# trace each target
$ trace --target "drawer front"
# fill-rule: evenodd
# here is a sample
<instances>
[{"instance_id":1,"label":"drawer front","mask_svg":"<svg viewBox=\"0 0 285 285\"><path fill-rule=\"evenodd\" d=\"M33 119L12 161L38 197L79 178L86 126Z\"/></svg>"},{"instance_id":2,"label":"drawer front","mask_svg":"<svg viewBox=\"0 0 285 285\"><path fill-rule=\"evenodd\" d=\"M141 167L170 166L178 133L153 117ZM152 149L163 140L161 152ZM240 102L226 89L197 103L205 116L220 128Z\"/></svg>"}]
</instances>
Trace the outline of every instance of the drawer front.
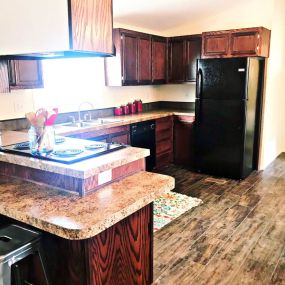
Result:
<instances>
[{"instance_id":1,"label":"drawer front","mask_svg":"<svg viewBox=\"0 0 285 285\"><path fill-rule=\"evenodd\" d=\"M156 154L158 155L162 153L168 152L172 152L173 148L173 140L164 140L166 141L162 141L156 144Z\"/></svg>"},{"instance_id":2,"label":"drawer front","mask_svg":"<svg viewBox=\"0 0 285 285\"><path fill-rule=\"evenodd\" d=\"M189 123L193 123L195 120L195 116L181 115L175 115L174 117L174 121L176 122Z\"/></svg>"},{"instance_id":3,"label":"drawer front","mask_svg":"<svg viewBox=\"0 0 285 285\"><path fill-rule=\"evenodd\" d=\"M172 129L172 117L168 116L170 117L161 118L156 120L156 133L157 133L163 130Z\"/></svg>"},{"instance_id":4,"label":"drawer front","mask_svg":"<svg viewBox=\"0 0 285 285\"><path fill-rule=\"evenodd\" d=\"M173 154L170 152L166 152L168 153L164 153L156 156L156 168L157 168L168 165L168 164L172 163L173 159Z\"/></svg>"},{"instance_id":5,"label":"drawer front","mask_svg":"<svg viewBox=\"0 0 285 285\"><path fill-rule=\"evenodd\" d=\"M173 133L172 129L165 129L167 130L163 130L156 133L156 143L158 143L162 141L168 140L172 140Z\"/></svg>"}]
</instances>

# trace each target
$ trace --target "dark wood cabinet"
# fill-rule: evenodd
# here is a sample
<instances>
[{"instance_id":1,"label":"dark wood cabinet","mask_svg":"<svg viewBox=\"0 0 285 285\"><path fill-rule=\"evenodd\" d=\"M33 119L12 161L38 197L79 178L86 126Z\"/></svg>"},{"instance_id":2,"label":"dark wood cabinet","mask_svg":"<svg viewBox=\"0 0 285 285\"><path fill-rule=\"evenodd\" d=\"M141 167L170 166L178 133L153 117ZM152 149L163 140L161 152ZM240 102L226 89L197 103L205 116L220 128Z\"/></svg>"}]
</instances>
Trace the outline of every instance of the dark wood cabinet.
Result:
<instances>
[{"instance_id":1,"label":"dark wood cabinet","mask_svg":"<svg viewBox=\"0 0 285 285\"><path fill-rule=\"evenodd\" d=\"M116 52L116 56L112 58L105 58L105 82L107 86L120 86L137 85L160 84L166 82L166 57L167 51L166 38L153 36L149 34L123 29L114 29L114 41Z\"/></svg>"},{"instance_id":2,"label":"dark wood cabinet","mask_svg":"<svg viewBox=\"0 0 285 285\"><path fill-rule=\"evenodd\" d=\"M8 68L8 62L5 60L1 60L0 63L0 93L6 93L10 91L9 85Z\"/></svg>"},{"instance_id":3,"label":"dark wood cabinet","mask_svg":"<svg viewBox=\"0 0 285 285\"><path fill-rule=\"evenodd\" d=\"M11 60L8 65L9 75L9 79L10 89L26 89L41 88L43 87L42 66L41 61L35 60Z\"/></svg>"},{"instance_id":4,"label":"dark wood cabinet","mask_svg":"<svg viewBox=\"0 0 285 285\"><path fill-rule=\"evenodd\" d=\"M173 118L174 117L171 116L162 118L156 120L156 133L155 131L156 139L156 168L159 168L167 165L173 161Z\"/></svg>"},{"instance_id":5,"label":"dark wood cabinet","mask_svg":"<svg viewBox=\"0 0 285 285\"><path fill-rule=\"evenodd\" d=\"M213 33L204 33L203 36L203 49L202 47L203 53L203 57L220 57L227 56L229 52L229 39L230 35L227 31L227 33L223 32L215 32L215 34Z\"/></svg>"},{"instance_id":6,"label":"dark wood cabinet","mask_svg":"<svg viewBox=\"0 0 285 285\"><path fill-rule=\"evenodd\" d=\"M112 58L105 58L105 80L107 86L117 86L140 85L151 84L151 35L123 29L114 29L114 41L116 52L116 56Z\"/></svg>"},{"instance_id":7,"label":"dark wood cabinet","mask_svg":"<svg viewBox=\"0 0 285 285\"><path fill-rule=\"evenodd\" d=\"M258 27L254 28L250 28L230 30L223 31L209 32L202 33L202 58L221 57L231 57L254 56L269 57L270 41L270 30L266 29L262 27Z\"/></svg>"},{"instance_id":8,"label":"dark wood cabinet","mask_svg":"<svg viewBox=\"0 0 285 285\"><path fill-rule=\"evenodd\" d=\"M151 59L151 42L150 35L141 35L138 39L138 84L141 85L150 84L151 82L151 70L152 66Z\"/></svg>"},{"instance_id":9,"label":"dark wood cabinet","mask_svg":"<svg viewBox=\"0 0 285 285\"><path fill-rule=\"evenodd\" d=\"M193 167L194 140L194 123L195 117L193 116L179 115L175 115L174 118L174 163L180 165L184 165L191 168Z\"/></svg>"},{"instance_id":10,"label":"dark wood cabinet","mask_svg":"<svg viewBox=\"0 0 285 285\"><path fill-rule=\"evenodd\" d=\"M202 40L201 35L196 35L194 36L190 36L186 41L186 81L189 82L195 82L196 80L196 71L197 59L201 59L201 54Z\"/></svg>"},{"instance_id":11,"label":"dark wood cabinet","mask_svg":"<svg viewBox=\"0 0 285 285\"><path fill-rule=\"evenodd\" d=\"M43 83L42 68L41 61L35 60L11 60L7 61L3 59L0 63L0 93L4 93L9 92L14 89L26 89L41 88L43 87Z\"/></svg>"},{"instance_id":12,"label":"dark wood cabinet","mask_svg":"<svg viewBox=\"0 0 285 285\"><path fill-rule=\"evenodd\" d=\"M123 85L134 85L138 84L138 41L137 36L136 34L122 33L121 36L122 45L123 49L122 58L123 56L123 72L122 79Z\"/></svg>"},{"instance_id":13,"label":"dark wood cabinet","mask_svg":"<svg viewBox=\"0 0 285 285\"><path fill-rule=\"evenodd\" d=\"M175 38L171 38L169 41L169 67L168 78L168 82L173 83L183 83L185 80L185 42L184 38L177 37Z\"/></svg>"},{"instance_id":14,"label":"dark wood cabinet","mask_svg":"<svg viewBox=\"0 0 285 285\"><path fill-rule=\"evenodd\" d=\"M163 37L153 36L152 37L152 83L155 84L162 84L166 83L167 75L167 39Z\"/></svg>"},{"instance_id":15,"label":"dark wood cabinet","mask_svg":"<svg viewBox=\"0 0 285 285\"><path fill-rule=\"evenodd\" d=\"M192 82L196 81L196 63L197 59L201 58L201 35L188 35L190 36L173 37L169 39L169 61L168 83L177 83Z\"/></svg>"}]
</instances>

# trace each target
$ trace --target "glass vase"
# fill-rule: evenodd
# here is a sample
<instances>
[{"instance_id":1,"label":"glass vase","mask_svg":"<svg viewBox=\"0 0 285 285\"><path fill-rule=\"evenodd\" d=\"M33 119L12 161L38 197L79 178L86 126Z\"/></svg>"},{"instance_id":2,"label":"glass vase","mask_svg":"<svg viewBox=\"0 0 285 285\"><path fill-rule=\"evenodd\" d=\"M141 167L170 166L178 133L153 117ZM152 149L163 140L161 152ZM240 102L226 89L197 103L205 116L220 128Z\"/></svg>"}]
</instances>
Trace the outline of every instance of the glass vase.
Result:
<instances>
[{"instance_id":1,"label":"glass vase","mask_svg":"<svg viewBox=\"0 0 285 285\"><path fill-rule=\"evenodd\" d=\"M39 127L31 126L29 130L29 142L30 150L32 155L41 154L46 154L51 152L54 150L55 142L55 132L53 126L47 126Z\"/></svg>"}]
</instances>

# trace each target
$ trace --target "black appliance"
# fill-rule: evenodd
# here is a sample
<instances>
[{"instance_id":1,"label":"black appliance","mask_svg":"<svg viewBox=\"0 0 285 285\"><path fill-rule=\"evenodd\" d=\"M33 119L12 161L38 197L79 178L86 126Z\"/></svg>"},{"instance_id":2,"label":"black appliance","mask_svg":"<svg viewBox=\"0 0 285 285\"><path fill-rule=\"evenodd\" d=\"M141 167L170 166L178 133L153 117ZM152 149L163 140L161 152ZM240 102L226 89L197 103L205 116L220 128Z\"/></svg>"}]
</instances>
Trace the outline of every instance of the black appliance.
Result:
<instances>
[{"instance_id":1,"label":"black appliance","mask_svg":"<svg viewBox=\"0 0 285 285\"><path fill-rule=\"evenodd\" d=\"M113 144L72 138L62 137L58 137L56 140L57 143L53 152L45 154L31 154L28 142L25 142L17 144L8 145L0 147L0 151L13 154L36 158L44 160L59 162L65 164L70 164L82 161L87 159L96 157L112 152L119 150L126 147L125 145Z\"/></svg>"},{"instance_id":2,"label":"black appliance","mask_svg":"<svg viewBox=\"0 0 285 285\"><path fill-rule=\"evenodd\" d=\"M261 122L262 95L263 83L264 60L261 58L230 58L226 59L201 59L197 61L197 77L196 92L195 115L195 167L198 172L237 179L242 179L249 175L253 169L257 169L259 148L259 137Z\"/></svg>"},{"instance_id":3,"label":"black appliance","mask_svg":"<svg viewBox=\"0 0 285 285\"><path fill-rule=\"evenodd\" d=\"M155 143L155 121L153 120L149 120L151 121L146 121L137 123L131 125L131 146L137 147L146 148L150 150L150 156L146 157L146 170L150 171L151 170L155 167L155 150L156 152Z\"/></svg>"}]
</instances>

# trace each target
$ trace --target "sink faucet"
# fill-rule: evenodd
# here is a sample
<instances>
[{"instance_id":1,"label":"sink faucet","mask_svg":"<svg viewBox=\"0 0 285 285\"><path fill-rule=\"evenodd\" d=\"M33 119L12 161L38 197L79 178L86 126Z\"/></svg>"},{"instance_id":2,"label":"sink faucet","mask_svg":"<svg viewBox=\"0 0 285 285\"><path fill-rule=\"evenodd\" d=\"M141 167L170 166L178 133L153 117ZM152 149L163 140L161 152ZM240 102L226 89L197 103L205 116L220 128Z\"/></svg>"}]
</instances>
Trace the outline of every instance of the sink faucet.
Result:
<instances>
[{"instance_id":1,"label":"sink faucet","mask_svg":"<svg viewBox=\"0 0 285 285\"><path fill-rule=\"evenodd\" d=\"M79 105L78 110L78 122L79 126L82 126L81 111L81 107L84 105L88 105L92 108L90 109L94 109L94 107L92 103L87 101L83 101L85 102L81 102Z\"/></svg>"}]
</instances>

